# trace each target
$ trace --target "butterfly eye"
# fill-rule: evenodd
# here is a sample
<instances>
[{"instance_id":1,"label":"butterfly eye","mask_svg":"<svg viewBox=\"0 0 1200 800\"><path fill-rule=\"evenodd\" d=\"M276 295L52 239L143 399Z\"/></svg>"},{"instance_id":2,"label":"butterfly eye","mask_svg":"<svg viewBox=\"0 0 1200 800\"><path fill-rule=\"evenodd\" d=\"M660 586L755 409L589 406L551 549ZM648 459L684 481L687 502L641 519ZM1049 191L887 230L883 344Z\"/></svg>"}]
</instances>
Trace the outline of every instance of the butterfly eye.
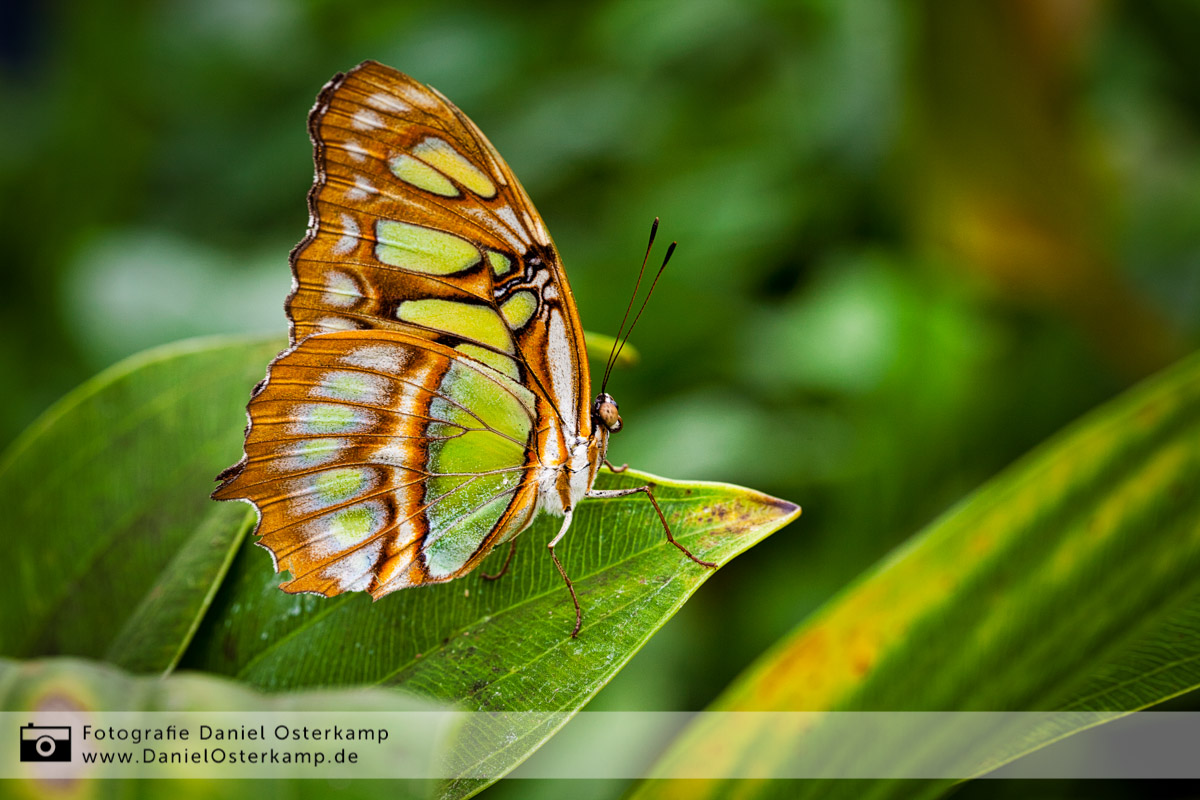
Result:
<instances>
[{"instance_id":1,"label":"butterfly eye","mask_svg":"<svg viewBox=\"0 0 1200 800\"><path fill-rule=\"evenodd\" d=\"M607 394L602 394L597 400L595 409L596 413L610 433L614 433L620 430L623 424L619 415L618 407L615 401Z\"/></svg>"}]
</instances>

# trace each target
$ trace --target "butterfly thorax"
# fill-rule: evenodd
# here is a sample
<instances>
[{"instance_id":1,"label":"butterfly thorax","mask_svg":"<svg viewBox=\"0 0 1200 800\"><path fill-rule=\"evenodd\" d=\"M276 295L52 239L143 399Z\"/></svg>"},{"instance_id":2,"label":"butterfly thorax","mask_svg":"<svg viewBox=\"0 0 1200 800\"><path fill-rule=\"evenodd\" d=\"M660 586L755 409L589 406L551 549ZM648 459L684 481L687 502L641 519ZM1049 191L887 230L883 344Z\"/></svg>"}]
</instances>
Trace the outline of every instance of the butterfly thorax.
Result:
<instances>
[{"instance_id":1,"label":"butterfly thorax","mask_svg":"<svg viewBox=\"0 0 1200 800\"><path fill-rule=\"evenodd\" d=\"M578 437L565 453L565 457L557 464L543 462L539 483L538 509L555 516L562 516L576 505L592 487L598 470L606 455L609 431L600 424L590 437Z\"/></svg>"},{"instance_id":2,"label":"butterfly thorax","mask_svg":"<svg viewBox=\"0 0 1200 800\"><path fill-rule=\"evenodd\" d=\"M623 428L618 405L610 395L603 392L597 396L590 409L590 436L577 436L568 444L560 429L556 432L552 426L543 442L539 483L538 509L556 516L562 516L590 491L594 483L597 472L606 459L609 436Z\"/></svg>"}]
</instances>

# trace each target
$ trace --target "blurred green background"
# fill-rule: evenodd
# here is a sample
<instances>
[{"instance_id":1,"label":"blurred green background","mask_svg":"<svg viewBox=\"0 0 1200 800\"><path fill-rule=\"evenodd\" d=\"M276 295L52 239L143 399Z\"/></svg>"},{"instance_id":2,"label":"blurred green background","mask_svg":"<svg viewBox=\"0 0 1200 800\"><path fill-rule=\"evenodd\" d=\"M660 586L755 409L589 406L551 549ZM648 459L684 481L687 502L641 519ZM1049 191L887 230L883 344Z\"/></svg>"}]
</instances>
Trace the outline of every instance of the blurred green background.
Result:
<instances>
[{"instance_id":1,"label":"blurred green background","mask_svg":"<svg viewBox=\"0 0 1200 800\"><path fill-rule=\"evenodd\" d=\"M1200 6L1192 3L1017 0L976 3L692 0L613 0L597 3L348 4L278 0L126 1L99 6L85 2L5 3L0 29L0 231L4 245L0 356L0 441L7 443L55 398L110 363L152 345L211 332L286 332L287 253L304 232L312 167L304 117L326 79L366 58L378 59L440 89L481 126L521 178L557 240L587 329L615 334L653 216L680 249L636 335L643 362L610 382L627 424L610 451L612 459L675 478L735 481L796 501L806 508L802 519L722 570L594 702L591 709L700 709L754 657L868 565L1009 462L1086 410L1195 348L1200 335Z\"/></svg>"}]
</instances>

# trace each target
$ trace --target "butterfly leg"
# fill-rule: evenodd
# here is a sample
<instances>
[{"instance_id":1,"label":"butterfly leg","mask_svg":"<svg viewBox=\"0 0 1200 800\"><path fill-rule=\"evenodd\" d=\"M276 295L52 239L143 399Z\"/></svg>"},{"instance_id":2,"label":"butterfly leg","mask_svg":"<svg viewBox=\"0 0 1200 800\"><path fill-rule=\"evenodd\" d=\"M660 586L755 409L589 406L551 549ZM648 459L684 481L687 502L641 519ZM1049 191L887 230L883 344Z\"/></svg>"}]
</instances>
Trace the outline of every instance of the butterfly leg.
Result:
<instances>
[{"instance_id":1,"label":"butterfly leg","mask_svg":"<svg viewBox=\"0 0 1200 800\"><path fill-rule=\"evenodd\" d=\"M604 461L604 465L607 466L610 471L614 473L623 473L628 469L629 465L626 463L619 467L612 466L614 465L606 459Z\"/></svg>"},{"instance_id":2,"label":"butterfly leg","mask_svg":"<svg viewBox=\"0 0 1200 800\"><path fill-rule=\"evenodd\" d=\"M496 580L503 576L507 572L515 554L517 539L513 538L511 541L510 548L505 560L499 572L494 574L480 573L483 579L491 581Z\"/></svg>"},{"instance_id":3,"label":"butterfly leg","mask_svg":"<svg viewBox=\"0 0 1200 800\"><path fill-rule=\"evenodd\" d=\"M565 535L570 526L573 512L567 509L561 530L548 545L553 561L569 590L575 607L576 619L575 625L571 633L571 638L575 638L580 630L582 622L582 612L572 583L561 564L555 552L554 548Z\"/></svg>"},{"instance_id":4,"label":"butterfly leg","mask_svg":"<svg viewBox=\"0 0 1200 800\"><path fill-rule=\"evenodd\" d=\"M590 498L614 498L626 496L641 492L649 498L663 525L668 541L690 559L695 562L706 567L713 568L717 567L716 563L700 560L674 538L664 514L656 500L649 484L639 487L611 490L590 490L586 496Z\"/></svg>"}]
</instances>

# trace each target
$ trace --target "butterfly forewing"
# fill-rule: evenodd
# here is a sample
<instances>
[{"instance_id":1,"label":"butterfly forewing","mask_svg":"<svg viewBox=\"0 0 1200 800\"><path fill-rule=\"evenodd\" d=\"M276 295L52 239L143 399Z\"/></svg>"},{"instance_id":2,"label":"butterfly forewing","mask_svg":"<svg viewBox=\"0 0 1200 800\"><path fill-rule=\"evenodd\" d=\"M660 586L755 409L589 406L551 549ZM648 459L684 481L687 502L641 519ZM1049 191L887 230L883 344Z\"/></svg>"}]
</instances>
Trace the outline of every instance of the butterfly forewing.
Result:
<instances>
[{"instance_id":1,"label":"butterfly forewing","mask_svg":"<svg viewBox=\"0 0 1200 800\"><path fill-rule=\"evenodd\" d=\"M530 201L502 159L475 126L439 93L382 64L368 62L327 84L309 118L316 151L317 174L310 200L310 232L291 257L296 285L287 305L294 343L313 333L349 329L408 330L464 350L475 358L487 351L486 361L550 399L565 425L586 431L589 391L581 329L557 251Z\"/></svg>"}]
</instances>

